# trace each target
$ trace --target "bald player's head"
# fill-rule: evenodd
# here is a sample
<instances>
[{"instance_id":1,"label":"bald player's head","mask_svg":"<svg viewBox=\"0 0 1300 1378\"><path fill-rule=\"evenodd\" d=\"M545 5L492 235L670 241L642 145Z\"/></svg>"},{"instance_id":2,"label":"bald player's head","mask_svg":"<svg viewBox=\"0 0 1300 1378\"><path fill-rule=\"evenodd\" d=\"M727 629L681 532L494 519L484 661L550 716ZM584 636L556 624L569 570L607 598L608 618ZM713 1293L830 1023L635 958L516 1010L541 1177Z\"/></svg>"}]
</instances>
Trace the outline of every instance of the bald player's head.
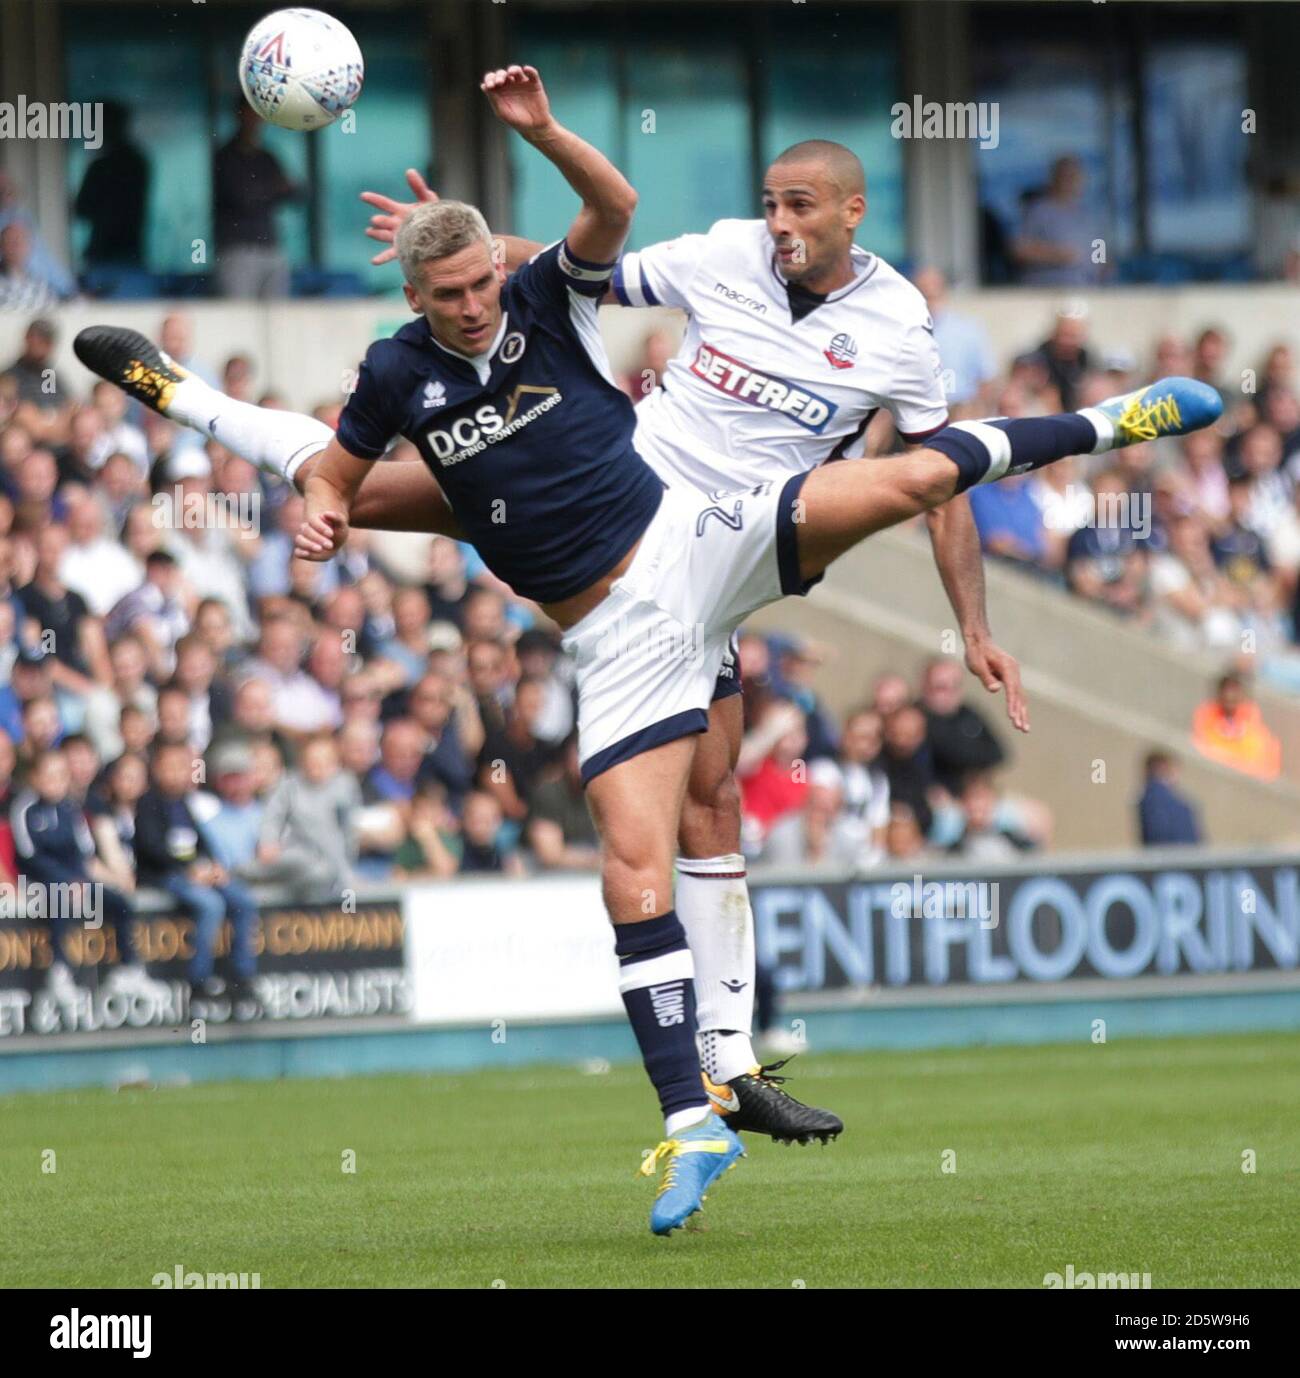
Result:
<instances>
[{"instance_id":1,"label":"bald player's head","mask_svg":"<svg viewBox=\"0 0 1300 1378\"><path fill-rule=\"evenodd\" d=\"M829 140L806 140L784 150L768 168L763 185L763 203L768 230L773 239L778 269L787 281L824 294L851 282L855 272L851 255L854 234L866 213L865 176L860 159L847 147Z\"/></svg>"},{"instance_id":2,"label":"bald player's head","mask_svg":"<svg viewBox=\"0 0 1300 1378\"><path fill-rule=\"evenodd\" d=\"M834 141L814 139L802 141L791 146L777 156L771 167L809 166L817 168L820 176L843 198L859 195L865 198L866 192L865 174L860 159L847 147Z\"/></svg>"}]
</instances>

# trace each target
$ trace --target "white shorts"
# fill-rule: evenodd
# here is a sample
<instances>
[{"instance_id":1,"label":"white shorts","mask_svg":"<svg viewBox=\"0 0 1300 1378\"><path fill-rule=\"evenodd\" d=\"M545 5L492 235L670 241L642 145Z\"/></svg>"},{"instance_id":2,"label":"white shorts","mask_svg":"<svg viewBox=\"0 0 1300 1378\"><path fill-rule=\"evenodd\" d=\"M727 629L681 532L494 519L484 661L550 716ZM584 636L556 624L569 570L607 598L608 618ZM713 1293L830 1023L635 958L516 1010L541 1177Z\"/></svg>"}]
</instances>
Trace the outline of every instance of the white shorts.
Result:
<instances>
[{"instance_id":1,"label":"white shorts","mask_svg":"<svg viewBox=\"0 0 1300 1378\"><path fill-rule=\"evenodd\" d=\"M563 644L576 660L579 755L584 783L613 766L681 736L703 732L735 629L753 611L788 594L806 593L812 582L799 579L796 539L796 500L806 472L779 483L765 483L741 492L707 495L684 488L666 488L659 510L642 537L632 565L613 585L608 597L566 633Z\"/></svg>"}]
</instances>

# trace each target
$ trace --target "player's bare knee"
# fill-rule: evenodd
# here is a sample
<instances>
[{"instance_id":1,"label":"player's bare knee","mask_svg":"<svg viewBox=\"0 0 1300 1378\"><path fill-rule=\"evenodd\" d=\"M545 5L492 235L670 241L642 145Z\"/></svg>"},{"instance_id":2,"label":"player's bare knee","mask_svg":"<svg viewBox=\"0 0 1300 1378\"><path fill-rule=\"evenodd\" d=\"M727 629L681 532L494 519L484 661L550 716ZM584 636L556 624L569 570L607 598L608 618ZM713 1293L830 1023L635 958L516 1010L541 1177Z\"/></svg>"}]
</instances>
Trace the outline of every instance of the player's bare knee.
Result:
<instances>
[{"instance_id":1,"label":"player's bare knee","mask_svg":"<svg viewBox=\"0 0 1300 1378\"><path fill-rule=\"evenodd\" d=\"M911 461L901 481L907 497L920 509L930 510L939 506L952 497L954 469L951 461L937 451L926 451L911 456Z\"/></svg>"}]
</instances>

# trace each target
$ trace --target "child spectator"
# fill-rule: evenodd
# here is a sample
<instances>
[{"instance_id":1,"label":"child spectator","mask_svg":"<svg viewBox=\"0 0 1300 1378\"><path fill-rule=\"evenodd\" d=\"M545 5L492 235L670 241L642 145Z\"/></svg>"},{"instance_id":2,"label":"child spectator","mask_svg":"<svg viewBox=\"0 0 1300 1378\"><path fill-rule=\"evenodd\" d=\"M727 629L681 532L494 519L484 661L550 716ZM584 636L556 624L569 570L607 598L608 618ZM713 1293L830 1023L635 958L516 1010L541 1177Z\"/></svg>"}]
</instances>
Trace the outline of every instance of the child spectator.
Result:
<instances>
[{"instance_id":1,"label":"child spectator","mask_svg":"<svg viewBox=\"0 0 1300 1378\"><path fill-rule=\"evenodd\" d=\"M258 915L251 897L218 860L193 813L193 756L187 745L166 742L155 749L152 765L152 784L137 806L134 846L141 882L163 888L194 921L194 954L188 974L193 993L206 997L217 993L213 985L215 947L223 922L229 918L235 934L230 954L235 975L234 996L247 993L256 969L252 943Z\"/></svg>"}]
</instances>

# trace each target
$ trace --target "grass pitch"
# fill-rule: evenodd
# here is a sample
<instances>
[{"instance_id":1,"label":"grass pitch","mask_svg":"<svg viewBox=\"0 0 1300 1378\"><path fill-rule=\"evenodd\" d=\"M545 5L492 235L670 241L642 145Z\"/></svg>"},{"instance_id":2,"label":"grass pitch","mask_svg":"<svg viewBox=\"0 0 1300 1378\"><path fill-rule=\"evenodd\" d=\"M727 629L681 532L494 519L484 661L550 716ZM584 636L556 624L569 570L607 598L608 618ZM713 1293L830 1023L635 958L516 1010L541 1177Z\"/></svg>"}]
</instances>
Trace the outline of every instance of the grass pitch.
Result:
<instances>
[{"instance_id":1,"label":"grass pitch","mask_svg":"<svg viewBox=\"0 0 1300 1378\"><path fill-rule=\"evenodd\" d=\"M1300 1183L1300 1036L1276 1034L1089 1045L807 1056L793 1064L795 1093L841 1112L848 1131L831 1147L788 1148L749 1139L749 1155L710 1192L703 1231L653 1239L645 1223L654 1188L634 1175L641 1149L657 1137L652 1095L638 1067L594 1075L558 1068L0 1097L0 1178L6 1228L0 1234L0 1286L147 1287L158 1271L259 1272L262 1287L580 1287L1041 1287L1048 1272L1150 1272L1152 1287L1295 1287L1300 1280L1295 1204ZM57 1172L42 1172L42 1152L53 1149ZM343 1171L346 1151L355 1152L356 1173Z\"/></svg>"}]
</instances>

